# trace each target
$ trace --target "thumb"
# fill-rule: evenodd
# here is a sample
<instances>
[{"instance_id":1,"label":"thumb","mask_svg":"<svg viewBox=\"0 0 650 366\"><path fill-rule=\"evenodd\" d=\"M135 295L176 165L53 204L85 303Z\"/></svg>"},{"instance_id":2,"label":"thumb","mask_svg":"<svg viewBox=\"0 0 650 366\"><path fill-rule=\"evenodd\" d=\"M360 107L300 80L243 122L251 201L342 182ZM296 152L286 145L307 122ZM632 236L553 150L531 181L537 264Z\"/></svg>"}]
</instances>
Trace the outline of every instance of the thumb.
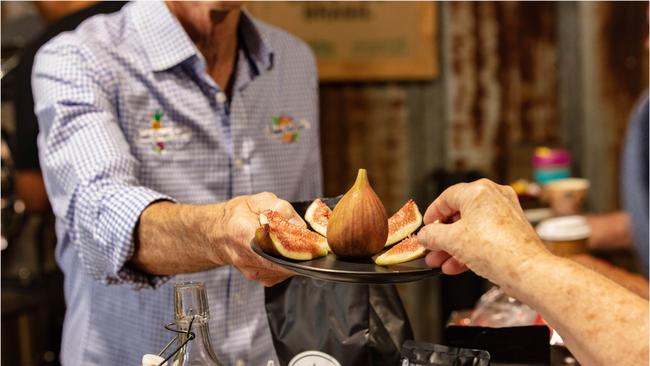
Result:
<instances>
[{"instance_id":1,"label":"thumb","mask_svg":"<svg viewBox=\"0 0 650 366\"><path fill-rule=\"evenodd\" d=\"M458 226L462 225L461 220L451 224L444 224L437 221L436 222L426 225L418 232L417 240L428 249L432 251L443 251L453 255L455 241L459 239L456 234Z\"/></svg>"},{"instance_id":2,"label":"thumb","mask_svg":"<svg viewBox=\"0 0 650 366\"><path fill-rule=\"evenodd\" d=\"M454 257L454 252L455 242L459 239L457 234L458 228L462 224L459 220L452 224L443 224L438 221L427 225L420 230L418 234L418 241L431 251L426 258L427 265L435 268L440 267L443 273L450 275L458 274L468 270L466 266Z\"/></svg>"},{"instance_id":3,"label":"thumb","mask_svg":"<svg viewBox=\"0 0 650 366\"><path fill-rule=\"evenodd\" d=\"M279 213L291 223L303 227L307 227L307 226L303 219L297 213L294 209L292 205L287 201L279 199L274 205L271 209Z\"/></svg>"}]
</instances>

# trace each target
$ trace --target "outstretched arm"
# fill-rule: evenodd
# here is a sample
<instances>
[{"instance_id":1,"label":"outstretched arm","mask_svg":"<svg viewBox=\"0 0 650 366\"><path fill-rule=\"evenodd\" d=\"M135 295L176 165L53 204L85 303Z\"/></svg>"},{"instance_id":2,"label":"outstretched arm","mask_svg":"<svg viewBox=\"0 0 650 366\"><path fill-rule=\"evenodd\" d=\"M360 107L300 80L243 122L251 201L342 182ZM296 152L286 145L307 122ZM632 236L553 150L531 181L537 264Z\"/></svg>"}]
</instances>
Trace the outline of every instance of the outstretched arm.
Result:
<instances>
[{"instance_id":1,"label":"outstretched arm","mask_svg":"<svg viewBox=\"0 0 650 366\"><path fill-rule=\"evenodd\" d=\"M429 265L442 268L448 274L459 273L468 268L500 286L508 293L537 310L551 326L560 333L568 347L583 365L648 365L648 302L599 274L570 260L554 256L548 252L524 216L515 194L509 187L501 186L487 180L481 180L473 183L452 186L432 203L424 217L425 226L418 236L419 241L433 251L426 257ZM448 224L435 224L436 219Z\"/></svg>"},{"instance_id":2,"label":"outstretched arm","mask_svg":"<svg viewBox=\"0 0 650 366\"><path fill-rule=\"evenodd\" d=\"M39 148L44 177L52 207L60 223L60 239L63 250L73 250L87 274L104 283L130 283L138 288L155 285L162 281L153 276L198 271L222 265L233 265L249 278L270 285L287 277L290 273L269 263L253 253L249 245L259 224L258 214L265 209L275 209L289 218L296 215L289 203L269 193L237 197L227 202L209 205L188 205L173 203L172 198L139 182L139 164L123 131L116 108L117 78L95 58L93 51L68 40L73 35L62 35L56 43L45 45L39 52L34 66L33 81L36 110L40 125Z\"/></svg>"},{"instance_id":3,"label":"outstretched arm","mask_svg":"<svg viewBox=\"0 0 650 366\"><path fill-rule=\"evenodd\" d=\"M249 246L255 231L259 226L259 214L265 210L270 209L277 211L298 223L302 222L289 203L277 198L273 193L262 193L254 195L237 197L224 203L202 205L178 204L166 201L157 202L147 207L142 213L138 227L135 251L130 264L150 274L163 275L200 271L223 265L232 265L239 269L247 278L258 281L266 285L272 285L286 279L291 273L263 259L253 252Z\"/></svg>"}]
</instances>

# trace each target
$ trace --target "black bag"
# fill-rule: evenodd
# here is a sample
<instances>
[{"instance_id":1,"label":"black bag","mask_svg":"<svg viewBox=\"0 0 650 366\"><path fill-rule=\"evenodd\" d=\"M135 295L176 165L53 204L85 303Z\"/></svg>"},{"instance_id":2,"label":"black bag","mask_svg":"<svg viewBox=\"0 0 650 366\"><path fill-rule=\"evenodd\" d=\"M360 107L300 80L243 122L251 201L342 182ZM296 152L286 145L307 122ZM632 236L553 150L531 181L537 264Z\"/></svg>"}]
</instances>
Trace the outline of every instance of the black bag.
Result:
<instances>
[{"instance_id":1,"label":"black bag","mask_svg":"<svg viewBox=\"0 0 650 366\"><path fill-rule=\"evenodd\" d=\"M297 276L265 290L266 309L275 349L281 365L287 365L297 355L305 351L313 350L323 352L335 358L342 366L353 365L399 365L401 345L408 339L413 339L413 333L401 300L395 287L391 285L368 285L333 283Z\"/></svg>"},{"instance_id":2,"label":"black bag","mask_svg":"<svg viewBox=\"0 0 650 366\"><path fill-rule=\"evenodd\" d=\"M547 326L535 325L497 328L468 326L450 326L446 328L445 333L446 343L451 346L470 348L478 348L486 350L490 353L492 364L545 365L550 364L550 331Z\"/></svg>"}]
</instances>

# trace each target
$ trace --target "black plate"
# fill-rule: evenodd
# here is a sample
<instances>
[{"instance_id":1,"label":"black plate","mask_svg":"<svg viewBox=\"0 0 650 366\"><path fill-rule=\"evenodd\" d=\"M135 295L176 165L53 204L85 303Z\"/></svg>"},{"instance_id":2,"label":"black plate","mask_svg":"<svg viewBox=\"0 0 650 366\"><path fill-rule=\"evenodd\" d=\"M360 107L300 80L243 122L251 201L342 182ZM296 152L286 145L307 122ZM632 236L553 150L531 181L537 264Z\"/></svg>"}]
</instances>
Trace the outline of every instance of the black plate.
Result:
<instances>
[{"instance_id":1,"label":"black plate","mask_svg":"<svg viewBox=\"0 0 650 366\"><path fill-rule=\"evenodd\" d=\"M391 266L381 266L375 265L371 258L353 259L340 258L333 254L307 261L296 261L279 257L263 252L254 240L250 245L256 253L272 262L305 276L328 281L352 283L379 284L410 282L417 281L440 273L440 269L433 269L427 266L423 258ZM303 216L310 202L296 202L292 203L297 213ZM330 208L334 208L340 197L322 199Z\"/></svg>"}]
</instances>

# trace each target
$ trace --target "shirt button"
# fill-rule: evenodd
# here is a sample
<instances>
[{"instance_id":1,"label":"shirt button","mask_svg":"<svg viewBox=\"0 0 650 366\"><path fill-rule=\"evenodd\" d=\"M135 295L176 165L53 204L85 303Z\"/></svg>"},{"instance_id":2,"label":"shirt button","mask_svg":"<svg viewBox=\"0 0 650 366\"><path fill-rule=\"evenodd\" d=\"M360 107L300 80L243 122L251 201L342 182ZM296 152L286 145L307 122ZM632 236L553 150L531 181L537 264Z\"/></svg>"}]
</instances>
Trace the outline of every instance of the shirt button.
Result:
<instances>
[{"instance_id":1,"label":"shirt button","mask_svg":"<svg viewBox=\"0 0 650 366\"><path fill-rule=\"evenodd\" d=\"M241 169L243 165L243 163L242 159L238 159L240 158L234 160L235 167L238 169Z\"/></svg>"},{"instance_id":2,"label":"shirt button","mask_svg":"<svg viewBox=\"0 0 650 366\"><path fill-rule=\"evenodd\" d=\"M220 91L221 92L216 93L215 98L215 100L218 102L216 103L223 104L225 101L226 103L227 98L226 94Z\"/></svg>"}]
</instances>

